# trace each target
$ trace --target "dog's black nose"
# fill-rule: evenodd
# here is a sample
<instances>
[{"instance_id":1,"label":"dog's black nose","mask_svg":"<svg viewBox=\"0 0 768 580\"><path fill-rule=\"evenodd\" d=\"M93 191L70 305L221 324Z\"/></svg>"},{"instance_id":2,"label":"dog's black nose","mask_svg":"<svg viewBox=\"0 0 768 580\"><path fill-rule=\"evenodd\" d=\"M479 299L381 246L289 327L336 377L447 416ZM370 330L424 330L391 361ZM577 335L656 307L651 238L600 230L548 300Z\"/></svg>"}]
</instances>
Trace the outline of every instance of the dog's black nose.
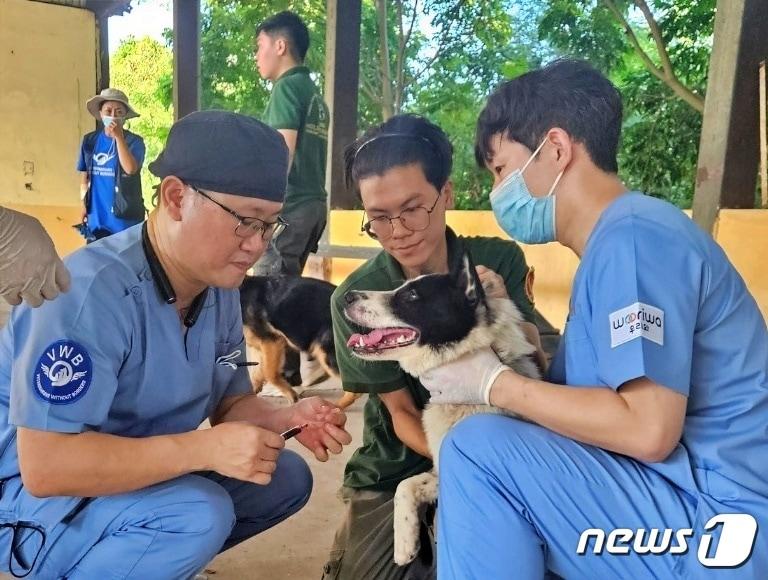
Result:
<instances>
[{"instance_id":1,"label":"dog's black nose","mask_svg":"<svg viewBox=\"0 0 768 580\"><path fill-rule=\"evenodd\" d=\"M361 297L361 293L357 291L352 290L345 293L344 298L346 305L350 305L357 301Z\"/></svg>"}]
</instances>

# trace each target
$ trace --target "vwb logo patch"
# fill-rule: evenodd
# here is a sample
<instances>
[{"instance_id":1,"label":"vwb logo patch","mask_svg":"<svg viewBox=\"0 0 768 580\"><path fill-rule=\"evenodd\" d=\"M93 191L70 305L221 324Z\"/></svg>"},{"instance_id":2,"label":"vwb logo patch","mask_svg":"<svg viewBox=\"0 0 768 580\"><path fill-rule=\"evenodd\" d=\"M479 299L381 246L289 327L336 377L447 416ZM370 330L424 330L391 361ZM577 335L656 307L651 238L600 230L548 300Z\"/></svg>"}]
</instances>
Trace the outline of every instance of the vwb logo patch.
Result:
<instances>
[{"instance_id":1,"label":"vwb logo patch","mask_svg":"<svg viewBox=\"0 0 768 580\"><path fill-rule=\"evenodd\" d=\"M53 404L67 404L75 402L85 394L92 382L92 361L86 349L81 345L73 341L65 340L60 340L49 345L39 359L34 376L34 391L42 399Z\"/></svg>"}]
</instances>

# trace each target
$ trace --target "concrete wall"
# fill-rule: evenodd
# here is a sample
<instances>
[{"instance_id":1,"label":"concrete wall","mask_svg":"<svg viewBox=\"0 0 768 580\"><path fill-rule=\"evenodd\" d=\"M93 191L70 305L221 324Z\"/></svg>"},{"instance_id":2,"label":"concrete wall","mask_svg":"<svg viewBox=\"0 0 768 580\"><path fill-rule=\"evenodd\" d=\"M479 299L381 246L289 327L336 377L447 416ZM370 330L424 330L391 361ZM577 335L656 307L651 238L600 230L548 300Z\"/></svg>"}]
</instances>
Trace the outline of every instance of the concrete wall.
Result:
<instances>
[{"instance_id":1,"label":"concrete wall","mask_svg":"<svg viewBox=\"0 0 768 580\"><path fill-rule=\"evenodd\" d=\"M721 210L720 217L715 236L757 300L764 317L768 318L768 210ZM572 279L578 266L578 260L572 252L558 244L522 246L529 264L535 268L534 293L537 307L554 326L562 329L566 320ZM378 247L377 243L360 231L362 212L334 210L331 216L330 243L340 245ZM477 211L449 211L447 222L458 233L465 235L483 235L507 237L497 225L491 212ZM334 259L332 266L332 281L337 284L363 262L359 260Z\"/></svg>"},{"instance_id":2,"label":"concrete wall","mask_svg":"<svg viewBox=\"0 0 768 580\"><path fill-rule=\"evenodd\" d=\"M79 175L75 169L80 141L83 134L94 129L94 120L85 109L85 100L94 94L96 83L96 34L94 14L87 10L24 0L0 0L0 125L2 132L0 143L0 205L46 206L45 212L63 213L51 208L73 208L79 205Z\"/></svg>"},{"instance_id":3,"label":"concrete wall","mask_svg":"<svg viewBox=\"0 0 768 580\"><path fill-rule=\"evenodd\" d=\"M764 317L768 319L768 228L768 210L722 210L716 236L758 303ZM562 329L566 320L572 280L579 262L573 253L559 245L553 244L522 246L528 263L535 268L534 293L537 307L552 324ZM83 245L83 240L70 226L78 220L77 207L13 205L11 207L38 217L51 235L60 254L65 255ZM378 244L359 231L363 213L359 211L333 210L331 217L330 244L378 248ZM496 224L491 212L471 211L450 211L447 223L462 235L486 235L506 237ZM362 260L333 258L330 278L336 285L361 264Z\"/></svg>"}]
</instances>

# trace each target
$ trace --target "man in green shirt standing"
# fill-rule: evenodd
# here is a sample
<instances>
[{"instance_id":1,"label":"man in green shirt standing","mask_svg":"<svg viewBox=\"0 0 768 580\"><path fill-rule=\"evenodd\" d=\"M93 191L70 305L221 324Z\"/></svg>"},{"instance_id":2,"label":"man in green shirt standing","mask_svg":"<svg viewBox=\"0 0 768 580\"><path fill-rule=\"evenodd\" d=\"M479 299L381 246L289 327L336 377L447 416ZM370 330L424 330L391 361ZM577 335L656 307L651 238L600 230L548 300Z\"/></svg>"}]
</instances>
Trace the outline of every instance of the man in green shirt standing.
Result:
<instances>
[{"instance_id":1,"label":"man in green shirt standing","mask_svg":"<svg viewBox=\"0 0 768 580\"><path fill-rule=\"evenodd\" d=\"M274 84L263 118L264 122L282 134L289 148L289 171L288 184L282 216L291 226L285 230L285 239L277 238L263 258L256 265L257 272L265 275L279 273L300 275L310 252L315 250L326 223L327 215L325 181L328 121L328 110L318 89L310 77L310 71L303 63L309 44L309 35L306 25L295 13L285 11L272 16L260 25L257 30L255 57L260 75Z\"/></svg>"},{"instance_id":2,"label":"man in green shirt standing","mask_svg":"<svg viewBox=\"0 0 768 580\"><path fill-rule=\"evenodd\" d=\"M529 270L519 245L498 238L457 236L446 224L446 210L452 208L453 194L449 179L452 163L452 147L442 129L418 116L400 114L368 132L345 150L345 171L348 182L358 189L366 214L363 230L380 243L384 251L353 272L332 296L332 311L335 343L344 390L370 394L364 409L363 443L346 466L342 494L347 510L324 571L324 580L432 580L435 576L434 552L429 532L429 517L424 517L421 552L411 564L401 568L393 562L393 496L400 481L431 468L431 460L420 416L430 396L418 380L404 372L395 361L368 362L353 357L345 345L355 329L343 315L344 297L349 290L393 290L410 278L429 273L448 273L450 266L468 251L489 296L509 296L523 313L526 336L541 350L532 304L524 289Z\"/></svg>"},{"instance_id":3,"label":"man in green shirt standing","mask_svg":"<svg viewBox=\"0 0 768 580\"><path fill-rule=\"evenodd\" d=\"M327 220L327 194L325 188L328 118L328 109L304 62L310 41L307 27L298 15L287 10L274 15L262 23L256 30L256 63L261 77L274 83L262 120L283 135L289 150L289 176L282 217L290 225L281 236L272 241L264 255L254 267L254 273L258 275L286 274L300 276L310 253L316 250ZM301 384L298 353L290 350L286 352L284 374L291 384Z\"/></svg>"}]
</instances>

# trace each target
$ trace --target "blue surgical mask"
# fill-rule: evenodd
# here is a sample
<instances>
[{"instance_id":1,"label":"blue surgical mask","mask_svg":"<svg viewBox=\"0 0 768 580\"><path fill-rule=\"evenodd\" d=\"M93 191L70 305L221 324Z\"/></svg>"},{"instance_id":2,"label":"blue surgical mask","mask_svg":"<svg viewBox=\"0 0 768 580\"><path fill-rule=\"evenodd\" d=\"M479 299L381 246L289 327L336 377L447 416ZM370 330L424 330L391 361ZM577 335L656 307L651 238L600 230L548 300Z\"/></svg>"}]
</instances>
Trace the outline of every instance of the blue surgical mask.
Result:
<instances>
[{"instance_id":1,"label":"blue surgical mask","mask_svg":"<svg viewBox=\"0 0 768 580\"><path fill-rule=\"evenodd\" d=\"M102 115L102 122L105 127L109 126L113 121L117 123L117 125L122 126L125 119L124 117L119 117L104 115Z\"/></svg>"},{"instance_id":2,"label":"blue surgical mask","mask_svg":"<svg viewBox=\"0 0 768 580\"><path fill-rule=\"evenodd\" d=\"M546 196L537 198L531 195L523 177L523 172L539 152L545 143L546 138L534 152L522 168L512 172L491 192L490 199L491 205L498 223L503 230L514 239L521 242L531 244L538 244L556 241L555 203L554 190L563 174L561 170Z\"/></svg>"}]
</instances>

